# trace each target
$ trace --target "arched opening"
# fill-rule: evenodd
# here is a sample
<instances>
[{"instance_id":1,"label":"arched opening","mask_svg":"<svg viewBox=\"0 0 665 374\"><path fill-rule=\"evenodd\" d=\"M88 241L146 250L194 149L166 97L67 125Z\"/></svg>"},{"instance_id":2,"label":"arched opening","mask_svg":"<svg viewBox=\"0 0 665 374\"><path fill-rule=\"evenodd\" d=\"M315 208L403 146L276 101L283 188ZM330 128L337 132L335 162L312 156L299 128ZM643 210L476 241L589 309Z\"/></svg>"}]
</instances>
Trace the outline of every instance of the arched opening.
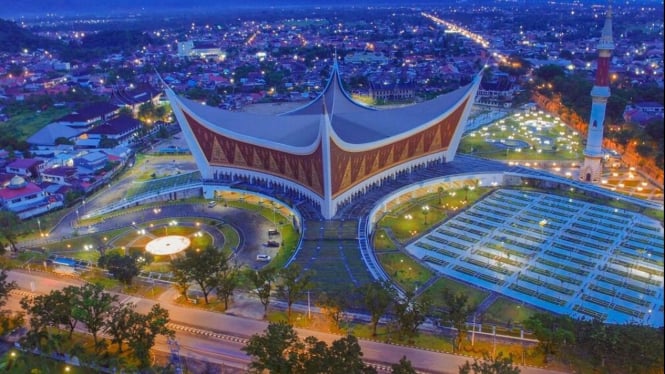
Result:
<instances>
[{"instance_id":1,"label":"arched opening","mask_svg":"<svg viewBox=\"0 0 665 374\"><path fill-rule=\"evenodd\" d=\"M591 180L591 173L587 173L586 176L585 180L588 182L592 181Z\"/></svg>"}]
</instances>

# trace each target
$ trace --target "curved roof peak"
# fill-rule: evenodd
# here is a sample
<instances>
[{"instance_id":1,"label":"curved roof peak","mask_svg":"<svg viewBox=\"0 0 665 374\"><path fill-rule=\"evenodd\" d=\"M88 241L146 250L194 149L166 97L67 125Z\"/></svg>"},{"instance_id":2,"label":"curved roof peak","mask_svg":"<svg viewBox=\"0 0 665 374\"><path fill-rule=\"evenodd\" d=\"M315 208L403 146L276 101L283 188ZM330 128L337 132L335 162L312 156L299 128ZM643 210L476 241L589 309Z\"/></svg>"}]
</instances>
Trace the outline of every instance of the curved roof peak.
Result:
<instances>
[{"instance_id":1,"label":"curved roof peak","mask_svg":"<svg viewBox=\"0 0 665 374\"><path fill-rule=\"evenodd\" d=\"M313 114L323 114L322 106L325 103L328 115L331 119L336 112L341 111L347 112L356 111L364 111L369 110L374 111L375 109L357 102L351 98L349 94L343 89L343 84L339 70L339 64L335 56L333 63L331 72L327 84L321 93L311 102L299 108L280 114L282 116Z\"/></svg>"}]
</instances>

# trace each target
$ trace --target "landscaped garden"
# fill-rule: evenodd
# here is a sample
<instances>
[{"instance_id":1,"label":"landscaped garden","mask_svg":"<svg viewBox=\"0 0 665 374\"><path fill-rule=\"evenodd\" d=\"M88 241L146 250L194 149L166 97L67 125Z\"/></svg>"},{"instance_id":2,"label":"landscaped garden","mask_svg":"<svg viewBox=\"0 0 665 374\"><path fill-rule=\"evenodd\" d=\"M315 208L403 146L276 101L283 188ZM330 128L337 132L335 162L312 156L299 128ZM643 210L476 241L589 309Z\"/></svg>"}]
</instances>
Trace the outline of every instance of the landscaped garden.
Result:
<instances>
[{"instance_id":1,"label":"landscaped garden","mask_svg":"<svg viewBox=\"0 0 665 374\"><path fill-rule=\"evenodd\" d=\"M493 159L508 160L578 160L582 158L583 147L579 133L571 129L558 119L542 112L526 112L516 114L470 133L462 139L459 148L460 153L467 153Z\"/></svg>"}]
</instances>

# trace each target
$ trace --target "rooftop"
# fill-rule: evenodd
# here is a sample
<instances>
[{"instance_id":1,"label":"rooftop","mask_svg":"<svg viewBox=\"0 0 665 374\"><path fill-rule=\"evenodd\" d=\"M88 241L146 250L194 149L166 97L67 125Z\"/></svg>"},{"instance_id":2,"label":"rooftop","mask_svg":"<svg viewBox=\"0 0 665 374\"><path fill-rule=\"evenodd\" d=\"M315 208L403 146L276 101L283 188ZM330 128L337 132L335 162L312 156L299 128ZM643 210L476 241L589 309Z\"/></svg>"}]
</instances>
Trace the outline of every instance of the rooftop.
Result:
<instances>
[{"instance_id":1,"label":"rooftop","mask_svg":"<svg viewBox=\"0 0 665 374\"><path fill-rule=\"evenodd\" d=\"M456 108L460 101L478 82L480 75L472 82L458 89L426 102L390 109L381 110L363 105L355 101L343 90L337 64L334 64L330 78L325 89L316 99L297 109L277 115L267 115L233 112L205 105L198 102L170 94L171 101L179 101L185 112L209 128L221 130L224 135L246 142L289 146L299 148L313 145L319 139L322 117L325 113L328 117L332 131L340 141L353 145L373 143L408 133L420 131L450 111Z\"/></svg>"}]
</instances>

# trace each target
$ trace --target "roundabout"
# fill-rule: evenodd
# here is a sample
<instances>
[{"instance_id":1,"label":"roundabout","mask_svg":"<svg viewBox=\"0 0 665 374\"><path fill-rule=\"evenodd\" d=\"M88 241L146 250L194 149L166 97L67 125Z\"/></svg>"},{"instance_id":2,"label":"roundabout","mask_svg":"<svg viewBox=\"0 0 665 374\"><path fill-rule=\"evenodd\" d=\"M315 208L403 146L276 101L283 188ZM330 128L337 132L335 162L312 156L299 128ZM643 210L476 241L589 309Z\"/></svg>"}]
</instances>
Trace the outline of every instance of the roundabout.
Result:
<instances>
[{"instance_id":1,"label":"roundabout","mask_svg":"<svg viewBox=\"0 0 665 374\"><path fill-rule=\"evenodd\" d=\"M170 235L161 237L151 240L145 247L146 251L154 255L172 255L176 254L185 250L189 247L191 243L190 239L183 236L177 235Z\"/></svg>"}]
</instances>

